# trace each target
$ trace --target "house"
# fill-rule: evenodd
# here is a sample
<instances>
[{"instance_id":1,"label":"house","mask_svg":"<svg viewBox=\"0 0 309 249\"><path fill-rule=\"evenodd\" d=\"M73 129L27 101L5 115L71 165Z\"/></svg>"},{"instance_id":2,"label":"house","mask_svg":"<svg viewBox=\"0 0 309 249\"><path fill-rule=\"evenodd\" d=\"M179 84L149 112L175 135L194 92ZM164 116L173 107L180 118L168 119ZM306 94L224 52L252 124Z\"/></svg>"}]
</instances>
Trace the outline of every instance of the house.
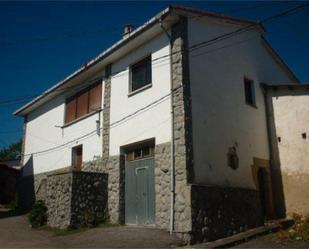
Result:
<instances>
[{"instance_id":1,"label":"house","mask_svg":"<svg viewBox=\"0 0 309 249\"><path fill-rule=\"evenodd\" d=\"M259 85L264 82L273 85L299 85L299 81L266 40L264 27L258 22L231 17L181 6L170 6L135 30L130 26L126 26L123 38L94 59L26 105L16 111L15 115L24 117L23 170L23 199L44 199L49 207L49 225L64 227L82 219L88 208L97 216L106 211L111 222L131 224L147 224L171 231L191 242L218 239L263 224L264 219L285 217L285 213L281 212L282 200L278 196L279 187L274 187L276 176L272 175L273 167L264 88Z\"/></svg>"}]
</instances>

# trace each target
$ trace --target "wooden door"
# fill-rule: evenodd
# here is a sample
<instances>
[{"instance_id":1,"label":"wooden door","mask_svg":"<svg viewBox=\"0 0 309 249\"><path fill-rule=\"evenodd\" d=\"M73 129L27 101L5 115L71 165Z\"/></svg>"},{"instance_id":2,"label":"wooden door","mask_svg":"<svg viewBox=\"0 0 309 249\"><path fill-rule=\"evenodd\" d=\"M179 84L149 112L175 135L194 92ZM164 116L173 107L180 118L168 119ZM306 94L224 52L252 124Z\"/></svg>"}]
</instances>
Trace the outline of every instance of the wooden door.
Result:
<instances>
[{"instance_id":1,"label":"wooden door","mask_svg":"<svg viewBox=\"0 0 309 249\"><path fill-rule=\"evenodd\" d=\"M77 146L72 149L72 165L76 171L77 170L80 171L82 167L82 155L83 153L82 146Z\"/></svg>"}]
</instances>

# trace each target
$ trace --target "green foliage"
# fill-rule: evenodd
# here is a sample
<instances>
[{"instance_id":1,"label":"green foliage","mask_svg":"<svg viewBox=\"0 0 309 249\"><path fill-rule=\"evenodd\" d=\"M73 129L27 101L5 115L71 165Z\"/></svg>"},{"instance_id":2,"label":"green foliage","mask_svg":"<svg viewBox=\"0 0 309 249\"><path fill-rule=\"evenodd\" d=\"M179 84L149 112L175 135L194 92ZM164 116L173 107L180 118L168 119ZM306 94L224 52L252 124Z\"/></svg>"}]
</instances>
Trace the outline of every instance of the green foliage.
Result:
<instances>
[{"instance_id":1,"label":"green foliage","mask_svg":"<svg viewBox=\"0 0 309 249\"><path fill-rule=\"evenodd\" d=\"M20 158L21 154L22 141L20 138L20 141L11 145L10 146L6 148L2 148L0 151L0 160L15 160Z\"/></svg>"},{"instance_id":2,"label":"green foliage","mask_svg":"<svg viewBox=\"0 0 309 249\"><path fill-rule=\"evenodd\" d=\"M32 209L28 215L28 219L30 223L33 228L37 228L42 226L46 224L47 222L47 208L44 202L45 201L39 200L33 205Z\"/></svg>"},{"instance_id":3,"label":"green foliage","mask_svg":"<svg viewBox=\"0 0 309 249\"><path fill-rule=\"evenodd\" d=\"M279 232L279 236L282 238L288 238L286 239L296 240L309 241L309 215L304 216L299 214L294 213L292 216L295 223L294 224L291 228L285 231L281 231Z\"/></svg>"}]
</instances>

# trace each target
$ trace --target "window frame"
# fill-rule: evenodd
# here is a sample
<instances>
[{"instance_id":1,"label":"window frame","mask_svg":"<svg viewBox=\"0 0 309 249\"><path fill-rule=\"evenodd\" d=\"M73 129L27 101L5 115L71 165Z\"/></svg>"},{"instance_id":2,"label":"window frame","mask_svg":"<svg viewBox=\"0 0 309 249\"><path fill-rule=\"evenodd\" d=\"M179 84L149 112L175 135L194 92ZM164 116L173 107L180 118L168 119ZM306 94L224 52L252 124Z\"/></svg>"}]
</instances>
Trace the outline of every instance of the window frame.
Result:
<instances>
[{"instance_id":1,"label":"window frame","mask_svg":"<svg viewBox=\"0 0 309 249\"><path fill-rule=\"evenodd\" d=\"M102 109L103 86L103 84L102 79L98 79L100 80L96 81L90 85L78 91L73 94L69 95L65 98L65 104L64 111L63 126L61 127L65 127L70 125L94 114L95 113L100 112ZM100 101L100 106L99 108L94 110L90 110L90 90L93 88L98 87L96 86L101 85L101 89L99 101ZM79 117L77 117L77 102L78 96L84 93L87 92L87 113ZM76 100L75 101L75 117L72 121L66 122L67 118L67 104L70 99Z\"/></svg>"},{"instance_id":2,"label":"window frame","mask_svg":"<svg viewBox=\"0 0 309 249\"><path fill-rule=\"evenodd\" d=\"M72 166L73 170L78 171L82 171L83 157L84 148L83 150L83 144L78 144L80 145L73 146L71 149L71 168ZM74 156L76 156L77 152L77 150L81 150L81 163L80 168L76 167L77 166L74 161Z\"/></svg>"},{"instance_id":3,"label":"window frame","mask_svg":"<svg viewBox=\"0 0 309 249\"><path fill-rule=\"evenodd\" d=\"M140 92L145 90L151 87L152 87L152 54L148 54L140 58L133 63L132 62L129 66L129 84L128 95L129 97ZM146 59L150 59L150 82L146 84L141 87L134 90L132 90L132 88L133 80L132 82L133 76L133 68L144 61L148 60Z\"/></svg>"},{"instance_id":4,"label":"window frame","mask_svg":"<svg viewBox=\"0 0 309 249\"><path fill-rule=\"evenodd\" d=\"M245 76L243 80L244 95L245 99L245 103L250 106L256 108L257 108L256 101L256 96L255 81L253 79L246 76ZM252 104L249 100L248 102L247 93L246 85L248 81L250 84L250 91L252 102Z\"/></svg>"}]
</instances>

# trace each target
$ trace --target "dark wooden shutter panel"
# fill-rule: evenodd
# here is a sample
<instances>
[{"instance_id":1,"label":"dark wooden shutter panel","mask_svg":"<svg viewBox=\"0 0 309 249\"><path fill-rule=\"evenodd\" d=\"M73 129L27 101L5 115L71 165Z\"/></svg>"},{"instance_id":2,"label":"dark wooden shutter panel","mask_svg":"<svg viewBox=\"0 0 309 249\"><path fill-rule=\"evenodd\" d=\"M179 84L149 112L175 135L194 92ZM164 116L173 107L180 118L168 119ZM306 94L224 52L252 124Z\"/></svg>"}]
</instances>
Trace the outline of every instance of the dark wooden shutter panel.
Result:
<instances>
[{"instance_id":1,"label":"dark wooden shutter panel","mask_svg":"<svg viewBox=\"0 0 309 249\"><path fill-rule=\"evenodd\" d=\"M66 101L65 119L65 123L68 123L72 121L76 118L76 98L71 98Z\"/></svg>"},{"instance_id":2,"label":"dark wooden shutter panel","mask_svg":"<svg viewBox=\"0 0 309 249\"><path fill-rule=\"evenodd\" d=\"M77 96L77 118L81 117L87 114L88 112L88 91L85 91L81 93Z\"/></svg>"},{"instance_id":3,"label":"dark wooden shutter panel","mask_svg":"<svg viewBox=\"0 0 309 249\"><path fill-rule=\"evenodd\" d=\"M101 83L94 85L89 91L89 112L91 112L93 111L101 108L102 90L102 83Z\"/></svg>"}]
</instances>

